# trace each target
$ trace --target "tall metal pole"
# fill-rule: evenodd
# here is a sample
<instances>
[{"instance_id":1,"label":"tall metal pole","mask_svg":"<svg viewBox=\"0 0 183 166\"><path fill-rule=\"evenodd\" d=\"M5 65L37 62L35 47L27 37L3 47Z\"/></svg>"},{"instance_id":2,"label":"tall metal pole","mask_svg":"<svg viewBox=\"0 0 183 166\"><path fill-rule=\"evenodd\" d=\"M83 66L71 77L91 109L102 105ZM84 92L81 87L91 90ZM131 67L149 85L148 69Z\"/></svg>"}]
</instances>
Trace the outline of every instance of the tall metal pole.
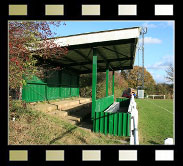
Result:
<instances>
[{"instance_id":1,"label":"tall metal pole","mask_svg":"<svg viewBox=\"0 0 183 166\"><path fill-rule=\"evenodd\" d=\"M142 88L144 91L144 33L142 33Z\"/></svg>"},{"instance_id":2,"label":"tall metal pole","mask_svg":"<svg viewBox=\"0 0 183 166\"><path fill-rule=\"evenodd\" d=\"M147 27L143 27L141 32L142 34L142 88L144 91L144 34L148 33L147 32Z\"/></svg>"}]
</instances>

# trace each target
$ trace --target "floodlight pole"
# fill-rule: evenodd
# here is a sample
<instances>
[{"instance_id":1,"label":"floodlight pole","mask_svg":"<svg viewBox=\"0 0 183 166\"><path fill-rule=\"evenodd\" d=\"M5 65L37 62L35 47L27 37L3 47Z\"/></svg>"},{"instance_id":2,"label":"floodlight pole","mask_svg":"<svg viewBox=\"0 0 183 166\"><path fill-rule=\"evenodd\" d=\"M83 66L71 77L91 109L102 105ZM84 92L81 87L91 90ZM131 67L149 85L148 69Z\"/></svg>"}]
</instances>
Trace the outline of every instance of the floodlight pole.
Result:
<instances>
[{"instance_id":1,"label":"floodlight pole","mask_svg":"<svg viewBox=\"0 0 183 166\"><path fill-rule=\"evenodd\" d=\"M142 40L142 88L144 91L144 34L148 33L147 32L147 27L143 27L141 28Z\"/></svg>"}]
</instances>

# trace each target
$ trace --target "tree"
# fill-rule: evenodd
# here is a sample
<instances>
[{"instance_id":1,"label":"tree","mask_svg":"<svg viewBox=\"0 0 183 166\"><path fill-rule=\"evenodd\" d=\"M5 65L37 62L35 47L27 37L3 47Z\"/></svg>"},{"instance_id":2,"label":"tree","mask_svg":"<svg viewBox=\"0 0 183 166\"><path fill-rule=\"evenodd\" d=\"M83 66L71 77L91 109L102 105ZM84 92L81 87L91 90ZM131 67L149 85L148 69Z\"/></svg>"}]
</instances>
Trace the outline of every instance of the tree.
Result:
<instances>
[{"instance_id":1,"label":"tree","mask_svg":"<svg viewBox=\"0 0 183 166\"><path fill-rule=\"evenodd\" d=\"M128 83L128 86L132 88L137 88L138 86L142 86L142 67L136 66L134 66L133 69L129 70L125 70L121 72L122 75ZM155 84L155 82L152 76L146 69L145 67L144 69L144 84L145 88L150 88L154 86Z\"/></svg>"},{"instance_id":2,"label":"tree","mask_svg":"<svg viewBox=\"0 0 183 166\"><path fill-rule=\"evenodd\" d=\"M44 60L49 58L54 54L56 53L60 56L56 56L59 58L61 56L65 55L67 52L67 50L64 46L64 48L59 45L54 43L53 40L48 40L48 38L52 37L53 34L50 28L51 25L56 26L60 26L61 22L35 21L10 21L9 24L9 89L13 89L17 92L22 85L26 83L24 78L29 77L29 78L36 74L41 76L46 68L45 66ZM42 59L43 59L42 64L37 65L38 59L34 56L35 54ZM55 69L60 69L57 67L55 67Z\"/></svg>"},{"instance_id":3,"label":"tree","mask_svg":"<svg viewBox=\"0 0 183 166\"><path fill-rule=\"evenodd\" d=\"M170 64L166 70L165 70L167 75L166 78L166 79L168 82L172 82L173 84L174 74L173 75L174 71L173 64Z\"/></svg>"}]
</instances>

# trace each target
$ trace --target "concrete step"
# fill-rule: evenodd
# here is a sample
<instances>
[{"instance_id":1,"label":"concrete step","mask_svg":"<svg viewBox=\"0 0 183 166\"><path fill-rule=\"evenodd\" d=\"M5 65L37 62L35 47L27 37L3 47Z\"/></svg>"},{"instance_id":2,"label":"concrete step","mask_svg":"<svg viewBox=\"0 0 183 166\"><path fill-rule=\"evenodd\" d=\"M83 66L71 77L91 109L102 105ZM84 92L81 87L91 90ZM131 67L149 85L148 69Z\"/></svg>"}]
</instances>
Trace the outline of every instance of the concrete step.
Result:
<instances>
[{"instance_id":1,"label":"concrete step","mask_svg":"<svg viewBox=\"0 0 183 166\"><path fill-rule=\"evenodd\" d=\"M68 120L66 121L74 125L80 122L82 120L79 118L71 116L67 116L65 120Z\"/></svg>"},{"instance_id":2,"label":"concrete step","mask_svg":"<svg viewBox=\"0 0 183 166\"><path fill-rule=\"evenodd\" d=\"M49 112L53 111L57 109L57 106L56 105L52 105L47 103L42 103L40 104L32 105L28 105L29 108L44 112L46 113Z\"/></svg>"},{"instance_id":3,"label":"concrete step","mask_svg":"<svg viewBox=\"0 0 183 166\"><path fill-rule=\"evenodd\" d=\"M79 101L80 105L81 104L92 102L92 99L90 98L80 98Z\"/></svg>"},{"instance_id":4,"label":"concrete step","mask_svg":"<svg viewBox=\"0 0 183 166\"><path fill-rule=\"evenodd\" d=\"M88 115L91 113L91 103L88 103L84 104L80 104L79 106L69 109L63 110L61 111L68 112L68 115L71 116L77 117L81 119L82 120Z\"/></svg>"},{"instance_id":5,"label":"concrete step","mask_svg":"<svg viewBox=\"0 0 183 166\"><path fill-rule=\"evenodd\" d=\"M80 122L86 117L91 114L91 99L89 98L78 98L74 99L69 99L57 101L51 102L50 100L50 103L46 103L40 102L42 103L34 103L29 105L29 108L36 110L41 111L48 114L49 115L54 116L63 120L65 120L64 119L68 121L72 124L76 124Z\"/></svg>"},{"instance_id":6,"label":"concrete step","mask_svg":"<svg viewBox=\"0 0 183 166\"><path fill-rule=\"evenodd\" d=\"M77 106L80 105L79 100L75 101L72 101L58 104L58 109L60 110L64 110L72 108Z\"/></svg>"},{"instance_id":7,"label":"concrete step","mask_svg":"<svg viewBox=\"0 0 183 166\"><path fill-rule=\"evenodd\" d=\"M78 105L87 103L91 102L91 99L89 98L76 98L78 99L71 100L67 99L69 100L63 100L55 102L54 102L51 104L57 105L59 110L64 110L73 108L78 106Z\"/></svg>"}]
</instances>

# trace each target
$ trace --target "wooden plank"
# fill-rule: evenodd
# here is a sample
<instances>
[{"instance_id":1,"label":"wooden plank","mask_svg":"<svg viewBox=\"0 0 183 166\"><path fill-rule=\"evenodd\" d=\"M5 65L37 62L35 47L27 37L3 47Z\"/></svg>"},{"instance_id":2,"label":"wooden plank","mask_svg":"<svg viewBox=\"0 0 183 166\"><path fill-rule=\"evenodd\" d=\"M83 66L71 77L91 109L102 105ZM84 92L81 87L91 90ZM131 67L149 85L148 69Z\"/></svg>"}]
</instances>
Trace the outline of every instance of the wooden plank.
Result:
<instances>
[{"instance_id":1,"label":"wooden plank","mask_svg":"<svg viewBox=\"0 0 183 166\"><path fill-rule=\"evenodd\" d=\"M104 133L104 112L101 112L100 115L100 133Z\"/></svg>"},{"instance_id":2,"label":"wooden plank","mask_svg":"<svg viewBox=\"0 0 183 166\"><path fill-rule=\"evenodd\" d=\"M131 118L131 114L128 113L127 116L127 136L130 136L130 130Z\"/></svg>"},{"instance_id":3,"label":"wooden plank","mask_svg":"<svg viewBox=\"0 0 183 166\"><path fill-rule=\"evenodd\" d=\"M108 132L108 123L109 125L108 118L108 113L104 113L105 115L105 127L104 132L106 136Z\"/></svg>"},{"instance_id":4,"label":"wooden plank","mask_svg":"<svg viewBox=\"0 0 183 166\"><path fill-rule=\"evenodd\" d=\"M118 113L114 113L114 136L117 136L118 131L117 133L118 121Z\"/></svg>"},{"instance_id":5,"label":"wooden plank","mask_svg":"<svg viewBox=\"0 0 183 166\"><path fill-rule=\"evenodd\" d=\"M122 129L123 127L122 132L122 136L126 136L127 132L127 113L123 113L123 122Z\"/></svg>"},{"instance_id":6,"label":"wooden plank","mask_svg":"<svg viewBox=\"0 0 183 166\"><path fill-rule=\"evenodd\" d=\"M114 118L114 114L109 114L109 134L112 135L113 133L113 128Z\"/></svg>"},{"instance_id":7,"label":"wooden plank","mask_svg":"<svg viewBox=\"0 0 183 166\"><path fill-rule=\"evenodd\" d=\"M95 132L99 132L100 131L99 129L100 125L99 127L100 123L100 113L96 113L96 119Z\"/></svg>"},{"instance_id":8,"label":"wooden plank","mask_svg":"<svg viewBox=\"0 0 183 166\"><path fill-rule=\"evenodd\" d=\"M122 112L119 112L118 115L118 136L122 136L122 119L123 118L122 114L123 116Z\"/></svg>"}]
</instances>

